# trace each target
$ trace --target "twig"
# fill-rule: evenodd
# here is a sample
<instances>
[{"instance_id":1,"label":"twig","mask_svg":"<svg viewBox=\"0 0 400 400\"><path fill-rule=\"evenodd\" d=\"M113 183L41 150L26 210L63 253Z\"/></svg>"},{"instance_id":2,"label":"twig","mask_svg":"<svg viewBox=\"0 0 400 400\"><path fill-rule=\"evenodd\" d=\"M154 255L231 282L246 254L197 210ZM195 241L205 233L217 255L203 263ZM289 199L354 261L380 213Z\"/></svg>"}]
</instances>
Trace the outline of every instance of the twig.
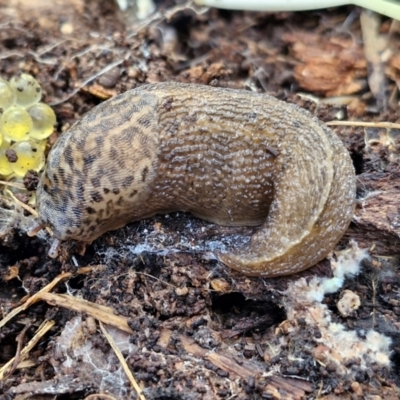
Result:
<instances>
[{"instance_id":1,"label":"twig","mask_svg":"<svg viewBox=\"0 0 400 400\"><path fill-rule=\"evenodd\" d=\"M17 199L11 191L7 190L6 189L6 194L12 198L14 202L27 211L35 217L38 217L38 214L36 210L35 210L31 207Z\"/></svg>"},{"instance_id":2,"label":"twig","mask_svg":"<svg viewBox=\"0 0 400 400\"><path fill-rule=\"evenodd\" d=\"M108 65L87 79L77 88L74 91L64 98L58 101L50 103L51 107L52 106L58 105L66 101L72 97L77 93L85 86L89 83L113 68L121 64L128 59L129 55L128 53L125 57L125 58L115 61L115 62Z\"/></svg>"},{"instance_id":3,"label":"twig","mask_svg":"<svg viewBox=\"0 0 400 400\"><path fill-rule=\"evenodd\" d=\"M27 357L29 353L36 345L45 334L55 325L55 321L51 320L45 320L41 325L36 332L34 336L28 343L25 348L21 350L20 355L20 361L23 361ZM15 358L15 356L0 368L0 381L5 380L5 374L9 367L13 365Z\"/></svg>"},{"instance_id":4,"label":"twig","mask_svg":"<svg viewBox=\"0 0 400 400\"><path fill-rule=\"evenodd\" d=\"M6 325L10 320L21 312L24 311L32 305L41 300L41 294L47 292L51 290L61 281L69 278L76 275L89 273L93 270L93 266L91 267L85 267L81 268L74 274L70 272L61 274L57 276L54 280L47 285L38 292L32 296L27 298L24 304L18 307L13 310L3 318L0 322L0 328Z\"/></svg>"},{"instance_id":5,"label":"twig","mask_svg":"<svg viewBox=\"0 0 400 400\"><path fill-rule=\"evenodd\" d=\"M146 276L150 278L160 282L164 284L173 288L173 289L177 289L177 286L171 284L158 278L154 276L143 272L139 272L135 271L136 274Z\"/></svg>"},{"instance_id":6,"label":"twig","mask_svg":"<svg viewBox=\"0 0 400 400\"><path fill-rule=\"evenodd\" d=\"M331 126L349 126L362 127L366 127L394 129L400 129L400 124L396 123L384 122L373 122L351 121L330 121L325 123L326 125Z\"/></svg>"},{"instance_id":7,"label":"twig","mask_svg":"<svg viewBox=\"0 0 400 400\"><path fill-rule=\"evenodd\" d=\"M98 49L103 50L103 47L96 44L97 45L91 45L87 47L86 47L82 50L80 50L67 59L60 67L55 73L53 77L56 81L57 80L59 75L66 67L70 62L76 58L80 58L84 55L93 51L98 50ZM106 50L111 50L107 46Z\"/></svg>"},{"instance_id":8,"label":"twig","mask_svg":"<svg viewBox=\"0 0 400 400\"><path fill-rule=\"evenodd\" d=\"M14 356L14 360L9 371L5 374L4 379L5 380L6 379L13 374L21 360L21 352L26 332L31 326L30 322L29 324L27 323L23 329L17 336L16 340L17 342L17 346L16 355Z\"/></svg>"},{"instance_id":9,"label":"twig","mask_svg":"<svg viewBox=\"0 0 400 400\"><path fill-rule=\"evenodd\" d=\"M26 187L22 184L15 183L11 182L7 182L7 181L0 180L0 185L3 185L13 187L15 188L24 190L25 188Z\"/></svg>"},{"instance_id":10,"label":"twig","mask_svg":"<svg viewBox=\"0 0 400 400\"><path fill-rule=\"evenodd\" d=\"M100 328L102 332L108 341L110 345L114 351L123 368L126 375L127 375L128 379L136 392L140 400L146 400L145 396L143 395L142 390L136 381L125 360L120 350L112 337L103 326L102 322L99 321Z\"/></svg>"}]
</instances>

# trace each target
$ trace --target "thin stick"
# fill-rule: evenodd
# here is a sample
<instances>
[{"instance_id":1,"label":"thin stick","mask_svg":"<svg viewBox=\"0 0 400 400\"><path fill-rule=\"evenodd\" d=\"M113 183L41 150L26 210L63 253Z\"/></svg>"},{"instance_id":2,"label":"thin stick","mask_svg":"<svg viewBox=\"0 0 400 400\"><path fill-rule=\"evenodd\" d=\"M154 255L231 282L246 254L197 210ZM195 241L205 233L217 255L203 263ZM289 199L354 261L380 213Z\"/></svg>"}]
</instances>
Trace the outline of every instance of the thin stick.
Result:
<instances>
[{"instance_id":1,"label":"thin stick","mask_svg":"<svg viewBox=\"0 0 400 400\"><path fill-rule=\"evenodd\" d=\"M11 191L7 190L6 191L7 195L11 197L15 203L16 203L21 207L27 211L35 217L38 217L38 214L36 210L35 210L31 207L17 199Z\"/></svg>"},{"instance_id":2,"label":"thin stick","mask_svg":"<svg viewBox=\"0 0 400 400\"><path fill-rule=\"evenodd\" d=\"M142 390L136 381L125 360L120 350L112 337L103 326L102 322L99 321L100 328L102 332L108 341L110 345L114 351L124 370L130 382L137 394L140 400L146 400L144 394L143 396Z\"/></svg>"},{"instance_id":3,"label":"thin stick","mask_svg":"<svg viewBox=\"0 0 400 400\"><path fill-rule=\"evenodd\" d=\"M38 212L28 205L22 202L14 196L14 195L11 191L7 190L6 191L7 195L11 197L13 201L27 211L36 218L38 217ZM53 236L53 232L50 227L45 227L46 230L50 236Z\"/></svg>"},{"instance_id":4,"label":"thin stick","mask_svg":"<svg viewBox=\"0 0 400 400\"><path fill-rule=\"evenodd\" d=\"M51 107L62 103L66 101L72 97L77 93L84 87L92 81L105 73L115 67L121 64L126 60L128 59L128 55L126 55L125 58L116 61L108 65L84 81L79 87L72 91L72 93L71 93L61 100L50 103Z\"/></svg>"},{"instance_id":5,"label":"thin stick","mask_svg":"<svg viewBox=\"0 0 400 400\"><path fill-rule=\"evenodd\" d=\"M326 125L331 126L348 126L363 127L384 128L400 129L400 124L396 123L384 122L373 122L353 121L330 121L325 123Z\"/></svg>"},{"instance_id":6,"label":"thin stick","mask_svg":"<svg viewBox=\"0 0 400 400\"><path fill-rule=\"evenodd\" d=\"M15 183L11 182L7 182L7 181L0 180L0 184L7 186L12 187L19 189L26 189L24 185L22 184Z\"/></svg>"},{"instance_id":7,"label":"thin stick","mask_svg":"<svg viewBox=\"0 0 400 400\"><path fill-rule=\"evenodd\" d=\"M69 272L58 275L54 280L44 287L38 292L27 299L24 304L21 305L13 310L3 318L0 322L0 329L4 326L14 317L31 306L33 304L41 300L40 295L45 292L49 292L51 290L61 281L69 278L75 275L91 273L94 267L93 266L89 267L83 267L78 269L75 274Z\"/></svg>"},{"instance_id":8,"label":"thin stick","mask_svg":"<svg viewBox=\"0 0 400 400\"><path fill-rule=\"evenodd\" d=\"M20 361L23 361L29 354L29 353L46 333L55 325L55 321L51 320L45 320L41 325L36 332L34 336L28 343L25 348L21 350L20 355ZM13 365L15 356L4 365L0 369L0 381L4 379L5 374L9 367Z\"/></svg>"},{"instance_id":9,"label":"thin stick","mask_svg":"<svg viewBox=\"0 0 400 400\"><path fill-rule=\"evenodd\" d=\"M25 336L27 330L31 327L30 323L27 323L21 332L18 334L16 339L17 343L17 347L16 354L13 359L15 359L14 360L11 366L3 378L4 379L6 379L13 374L16 369L18 365L22 360L21 359L21 354L23 343Z\"/></svg>"}]
</instances>

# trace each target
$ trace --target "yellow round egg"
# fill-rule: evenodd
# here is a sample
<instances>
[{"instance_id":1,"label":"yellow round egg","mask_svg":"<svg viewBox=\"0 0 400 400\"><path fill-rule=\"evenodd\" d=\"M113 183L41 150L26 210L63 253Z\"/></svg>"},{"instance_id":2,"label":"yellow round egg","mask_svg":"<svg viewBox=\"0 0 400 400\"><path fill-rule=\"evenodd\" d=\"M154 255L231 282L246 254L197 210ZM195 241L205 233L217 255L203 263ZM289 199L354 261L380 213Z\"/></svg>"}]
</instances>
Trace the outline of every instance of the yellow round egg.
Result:
<instances>
[{"instance_id":1,"label":"yellow round egg","mask_svg":"<svg viewBox=\"0 0 400 400\"><path fill-rule=\"evenodd\" d=\"M11 145L10 149L7 153L7 157L11 164L11 167L15 175L20 176L24 176L28 170L32 170L39 171L44 165L45 159L44 154L40 146L34 140L28 140L24 141L17 142Z\"/></svg>"},{"instance_id":2,"label":"yellow round egg","mask_svg":"<svg viewBox=\"0 0 400 400\"><path fill-rule=\"evenodd\" d=\"M45 152L47 145L47 140L45 139L43 140L34 140L38 146L41 150L41 151Z\"/></svg>"},{"instance_id":3,"label":"yellow round egg","mask_svg":"<svg viewBox=\"0 0 400 400\"><path fill-rule=\"evenodd\" d=\"M46 104L40 102L29 107L27 110L33 122L33 126L31 130L29 135L33 138L39 140L45 139L51 135L54 130L54 127L56 123L56 117L54 112L52 108Z\"/></svg>"},{"instance_id":4,"label":"yellow round egg","mask_svg":"<svg viewBox=\"0 0 400 400\"><path fill-rule=\"evenodd\" d=\"M42 94L41 88L39 84L34 77L28 74L23 73L19 73L10 79L10 84L14 91L16 95L16 104L23 107L27 107L40 101Z\"/></svg>"},{"instance_id":5,"label":"yellow round egg","mask_svg":"<svg viewBox=\"0 0 400 400\"><path fill-rule=\"evenodd\" d=\"M6 156L6 152L10 145L10 144L5 141L4 140L0 146L0 176L5 177L11 174L13 171L11 167L11 163L8 160Z\"/></svg>"},{"instance_id":6,"label":"yellow round egg","mask_svg":"<svg viewBox=\"0 0 400 400\"><path fill-rule=\"evenodd\" d=\"M2 113L15 104L16 100L16 95L13 89L9 83L5 80L1 78L0 79L0 114Z\"/></svg>"},{"instance_id":7,"label":"yellow round egg","mask_svg":"<svg viewBox=\"0 0 400 400\"><path fill-rule=\"evenodd\" d=\"M4 136L4 137L10 141L18 141L23 140L28 138L29 133L33 127L33 123L32 119L27 111L21 107L13 106L3 113L0 118L0 131Z\"/></svg>"}]
</instances>

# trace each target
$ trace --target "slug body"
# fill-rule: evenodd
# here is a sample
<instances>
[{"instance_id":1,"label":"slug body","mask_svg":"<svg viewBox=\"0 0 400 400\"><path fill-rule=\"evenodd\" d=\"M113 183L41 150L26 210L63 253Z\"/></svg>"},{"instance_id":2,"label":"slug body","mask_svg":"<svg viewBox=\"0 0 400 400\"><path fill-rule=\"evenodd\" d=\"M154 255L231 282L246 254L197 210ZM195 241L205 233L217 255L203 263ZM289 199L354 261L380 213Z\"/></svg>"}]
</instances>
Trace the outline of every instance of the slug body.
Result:
<instances>
[{"instance_id":1,"label":"slug body","mask_svg":"<svg viewBox=\"0 0 400 400\"><path fill-rule=\"evenodd\" d=\"M303 109L263 94L197 85L173 83L163 83L143 86L126 92L100 104L64 133L51 150L46 168L37 188L37 206L40 224L51 228L58 240L73 239L89 243L108 230L117 229L132 221L171 211L188 211L200 218L222 225L261 225L251 239L249 246L234 253L222 253L218 256L223 263L248 275L269 277L290 274L306 269L322 259L330 252L346 230L353 215L355 199L355 173L349 154L341 142L333 132Z\"/></svg>"}]
</instances>

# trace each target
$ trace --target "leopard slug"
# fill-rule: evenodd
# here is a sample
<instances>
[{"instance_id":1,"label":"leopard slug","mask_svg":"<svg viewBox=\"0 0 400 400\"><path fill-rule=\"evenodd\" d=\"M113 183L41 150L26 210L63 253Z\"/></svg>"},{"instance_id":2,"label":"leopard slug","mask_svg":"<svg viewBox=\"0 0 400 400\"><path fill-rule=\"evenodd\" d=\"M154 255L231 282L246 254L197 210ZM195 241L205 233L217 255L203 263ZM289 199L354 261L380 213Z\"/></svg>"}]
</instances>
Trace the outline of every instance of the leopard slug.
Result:
<instances>
[{"instance_id":1,"label":"leopard slug","mask_svg":"<svg viewBox=\"0 0 400 400\"><path fill-rule=\"evenodd\" d=\"M264 94L191 84L162 83L143 86L126 92L100 104L87 114L60 137L50 152L48 162L37 189L38 229L50 226L57 241L72 239L89 243L107 231L117 229L132 221L171 211L187 211L202 219L226 226L260 226L252 236L248 247L217 255L224 264L247 275L270 277L290 274L306 269L326 257L345 232L353 215L355 200L355 172L348 152L335 134L307 111Z\"/></svg>"}]
</instances>

